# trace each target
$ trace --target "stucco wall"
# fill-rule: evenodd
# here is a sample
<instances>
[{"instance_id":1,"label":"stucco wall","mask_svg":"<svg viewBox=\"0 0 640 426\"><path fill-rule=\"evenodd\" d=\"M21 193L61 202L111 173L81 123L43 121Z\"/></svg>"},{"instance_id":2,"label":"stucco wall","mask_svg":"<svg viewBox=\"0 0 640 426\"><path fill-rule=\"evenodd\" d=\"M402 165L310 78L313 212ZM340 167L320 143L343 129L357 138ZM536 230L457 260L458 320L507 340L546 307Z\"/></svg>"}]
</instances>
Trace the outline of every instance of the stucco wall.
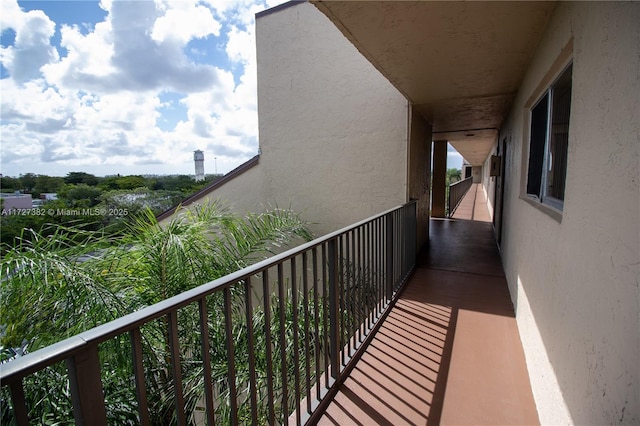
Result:
<instances>
[{"instance_id":1,"label":"stucco wall","mask_svg":"<svg viewBox=\"0 0 640 426\"><path fill-rule=\"evenodd\" d=\"M316 233L321 234L335 230L407 201L407 172L408 102L355 48L326 17L311 4L299 3L258 17L256 25L257 43L259 131L262 151L260 165L264 172L265 199L300 211L305 218L315 223Z\"/></svg>"},{"instance_id":2,"label":"stucco wall","mask_svg":"<svg viewBox=\"0 0 640 426\"><path fill-rule=\"evenodd\" d=\"M503 261L513 299L540 419L543 424L638 424L640 420L640 209L639 170L638 166L640 94L639 82L640 68L640 3L578 3L559 3L522 85L509 117L500 132L509 142L504 216ZM565 46L569 46L573 36L573 82L565 199L561 222L520 198L526 163L522 148L528 143L525 133L525 105Z\"/></svg>"},{"instance_id":3,"label":"stucco wall","mask_svg":"<svg viewBox=\"0 0 640 426\"><path fill-rule=\"evenodd\" d=\"M407 164L409 108L406 100L313 5L306 3L290 3L259 14L256 20L260 161L257 165L208 194L206 198L223 200L238 212L260 211L267 205L291 208L312 224L311 228L317 237L409 201Z\"/></svg>"}]
</instances>

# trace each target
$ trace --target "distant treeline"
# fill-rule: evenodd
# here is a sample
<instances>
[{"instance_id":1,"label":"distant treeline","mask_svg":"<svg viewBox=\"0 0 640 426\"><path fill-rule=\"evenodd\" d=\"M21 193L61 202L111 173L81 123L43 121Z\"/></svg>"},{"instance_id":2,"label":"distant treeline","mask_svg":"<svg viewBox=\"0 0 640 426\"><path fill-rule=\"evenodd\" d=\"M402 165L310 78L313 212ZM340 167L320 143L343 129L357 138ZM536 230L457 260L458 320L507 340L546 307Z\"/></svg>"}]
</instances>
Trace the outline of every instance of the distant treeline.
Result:
<instances>
[{"instance_id":1,"label":"distant treeline","mask_svg":"<svg viewBox=\"0 0 640 426\"><path fill-rule=\"evenodd\" d=\"M102 177L83 172L70 172L64 177L53 176L31 173L22 174L17 177L5 176L0 177L0 190L5 193L18 191L28 194L32 194L33 198L38 198L43 193L55 193L64 192L65 186L74 185L86 185L92 187L96 187L102 191L117 190L130 190L143 187L152 190L180 191L187 195L200 189L220 177L219 175L207 175L205 181L195 182L193 176L187 175L160 175L156 176L128 175L114 175Z\"/></svg>"},{"instance_id":2,"label":"distant treeline","mask_svg":"<svg viewBox=\"0 0 640 426\"><path fill-rule=\"evenodd\" d=\"M13 193L17 191L26 194L31 194L34 200L39 199L41 194L50 193L57 193L57 200L49 200L29 211L6 209L2 200L0 222L0 233L3 253L9 248L16 245L16 238L30 240L35 232L46 235L53 225L74 226L90 231L103 230L108 234L115 234L122 231L132 220L148 208L156 215L176 205L185 198L219 178L219 175L208 175L204 181L196 182L192 176L186 175L147 176L136 175L99 177L85 172L72 172L63 178L29 173L15 177L3 176L0 180L0 190L4 193Z\"/></svg>"}]
</instances>

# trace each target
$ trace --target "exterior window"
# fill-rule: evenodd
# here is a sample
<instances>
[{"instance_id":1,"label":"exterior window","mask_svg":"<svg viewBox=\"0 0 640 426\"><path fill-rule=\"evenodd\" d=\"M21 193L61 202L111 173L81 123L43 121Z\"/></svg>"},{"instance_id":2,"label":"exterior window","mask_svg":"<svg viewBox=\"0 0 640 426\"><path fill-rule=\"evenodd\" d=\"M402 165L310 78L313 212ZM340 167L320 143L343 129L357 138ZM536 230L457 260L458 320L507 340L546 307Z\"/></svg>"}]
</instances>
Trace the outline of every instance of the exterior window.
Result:
<instances>
[{"instance_id":1,"label":"exterior window","mask_svg":"<svg viewBox=\"0 0 640 426\"><path fill-rule=\"evenodd\" d=\"M565 183L567 163L568 138L572 81L572 65L569 65L534 106L531 111L531 121L527 188L527 194L536 198L541 202L562 211L565 192Z\"/></svg>"}]
</instances>

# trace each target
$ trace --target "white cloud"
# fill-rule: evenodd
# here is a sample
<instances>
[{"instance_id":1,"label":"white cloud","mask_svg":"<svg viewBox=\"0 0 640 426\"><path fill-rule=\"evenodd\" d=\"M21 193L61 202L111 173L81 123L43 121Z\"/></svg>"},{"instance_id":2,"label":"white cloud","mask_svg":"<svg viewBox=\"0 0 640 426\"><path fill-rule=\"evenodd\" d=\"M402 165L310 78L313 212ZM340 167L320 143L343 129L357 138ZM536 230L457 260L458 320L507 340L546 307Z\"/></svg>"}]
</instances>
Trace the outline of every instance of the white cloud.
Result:
<instances>
[{"instance_id":1,"label":"white cloud","mask_svg":"<svg viewBox=\"0 0 640 426\"><path fill-rule=\"evenodd\" d=\"M193 38L202 38L211 35L219 36L221 24L214 19L210 9L192 2L184 1L165 1L159 6L164 10L164 15L159 17L155 22L150 36L157 42L163 42L169 39L173 39L179 41L183 46Z\"/></svg>"},{"instance_id":2,"label":"white cloud","mask_svg":"<svg viewBox=\"0 0 640 426\"><path fill-rule=\"evenodd\" d=\"M15 45L0 49L0 59L15 81L23 82L40 77L40 68L47 63L59 59L56 49L48 43L55 32L55 23L48 18L42 11L32 11L25 13L21 11L17 5L2 1L1 11L3 16L2 27L3 31L9 28L15 30Z\"/></svg>"},{"instance_id":3,"label":"white cloud","mask_svg":"<svg viewBox=\"0 0 640 426\"><path fill-rule=\"evenodd\" d=\"M253 32L239 30L236 26L232 26L230 30L227 34L228 38L228 42L226 48L227 55L231 61L241 63L245 65L253 65L255 62L255 36Z\"/></svg>"},{"instance_id":4,"label":"white cloud","mask_svg":"<svg viewBox=\"0 0 640 426\"><path fill-rule=\"evenodd\" d=\"M154 2L101 0L100 5L108 14L103 22L98 22L88 31L72 25L59 26L61 58L51 41L57 26L41 11L22 11L15 0L3 0L0 4L1 27L16 30L16 44L0 50L0 59L11 75L0 81L2 125L2 173L9 175L31 172L63 176L70 171L87 171L93 173L192 173L192 150L203 149L209 161L208 171L213 171L212 158L217 158L218 171L226 172L257 153L257 113L254 14L266 7L257 0L217 1L208 2L161 0ZM174 92L186 110L186 116L172 129L158 127L164 115L176 110L160 103L160 95ZM219 51L215 64L202 50L195 56L188 45L191 40L204 39Z\"/></svg>"}]
</instances>

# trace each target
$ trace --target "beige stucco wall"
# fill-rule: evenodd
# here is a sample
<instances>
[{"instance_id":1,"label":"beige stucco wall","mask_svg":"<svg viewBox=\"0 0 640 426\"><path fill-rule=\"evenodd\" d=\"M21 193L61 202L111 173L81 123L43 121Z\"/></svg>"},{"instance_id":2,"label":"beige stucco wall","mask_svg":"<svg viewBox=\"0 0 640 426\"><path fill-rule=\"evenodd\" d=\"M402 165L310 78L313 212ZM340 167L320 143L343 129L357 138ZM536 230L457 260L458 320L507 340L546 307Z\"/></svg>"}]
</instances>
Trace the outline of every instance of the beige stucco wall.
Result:
<instances>
[{"instance_id":1,"label":"beige stucco wall","mask_svg":"<svg viewBox=\"0 0 640 426\"><path fill-rule=\"evenodd\" d=\"M299 3L259 17L256 24L258 75L258 101L260 144L262 152L260 164L264 171L265 200L292 207L315 225L316 233L321 234L335 230L407 201L407 172L408 102L355 48L326 17L311 4Z\"/></svg>"},{"instance_id":2,"label":"beige stucco wall","mask_svg":"<svg viewBox=\"0 0 640 426\"><path fill-rule=\"evenodd\" d=\"M473 183L482 183L482 180L483 166L474 166L473 165L472 170Z\"/></svg>"},{"instance_id":3,"label":"beige stucco wall","mask_svg":"<svg viewBox=\"0 0 640 426\"><path fill-rule=\"evenodd\" d=\"M311 228L318 237L409 201L407 161L409 130L409 107L406 100L353 46L327 18L309 3L290 3L258 15L256 22L260 159L257 165L208 194L206 198L223 200L238 212L260 211L267 205L291 208L312 224Z\"/></svg>"},{"instance_id":4,"label":"beige stucco wall","mask_svg":"<svg viewBox=\"0 0 640 426\"><path fill-rule=\"evenodd\" d=\"M639 76L640 72L640 3L578 3L559 3L524 80L509 117L500 132L509 142L507 159L503 245L503 262L513 299L534 393L542 424L639 424L640 419L640 179L638 166L640 98ZM523 148L527 143L524 130L525 104L565 46L569 45L573 36L573 83L565 199L561 222L520 198L523 177L526 173Z\"/></svg>"}]
</instances>

